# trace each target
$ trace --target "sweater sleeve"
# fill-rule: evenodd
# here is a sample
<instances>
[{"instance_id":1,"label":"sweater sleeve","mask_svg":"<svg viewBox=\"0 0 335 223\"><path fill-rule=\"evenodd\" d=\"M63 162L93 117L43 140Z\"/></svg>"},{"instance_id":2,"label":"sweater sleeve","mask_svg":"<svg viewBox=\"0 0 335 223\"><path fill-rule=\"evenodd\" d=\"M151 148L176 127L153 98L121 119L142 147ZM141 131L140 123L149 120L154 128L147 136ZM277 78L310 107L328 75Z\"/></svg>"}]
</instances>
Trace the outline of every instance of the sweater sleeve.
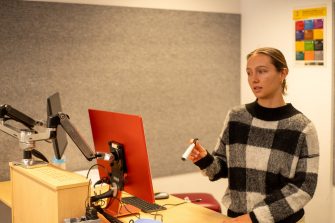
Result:
<instances>
[{"instance_id":1,"label":"sweater sleeve","mask_svg":"<svg viewBox=\"0 0 335 223\"><path fill-rule=\"evenodd\" d=\"M196 164L209 179L209 180L213 181L217 180L221 178L227 178L228 174L227 158L226 153L226 144L228 135L228 122L230 114L230 112L228 112L226 119L225 119L221 133L214 150L212 154L208 153L207 151L207 156L200 160L194 163Z\"/></svg>"},{"instance_id":2,"label":"sweater sleeve","mask_svg":"<svg viewBox=\"0 0 335 223\"><path fill-rule=\"evenodd\" d=\"M296 157L296 165L292 168L290 176L286 184L281 189L268 194L262 202L258 203L250 214L253 222L276 222L282 220L299 211L310 201L314 194L317 184L319 157L319 145L316 131L313 124L309 123L303 132L300 144L301 149L298 157Z\"/></svg>"}]
</instances>

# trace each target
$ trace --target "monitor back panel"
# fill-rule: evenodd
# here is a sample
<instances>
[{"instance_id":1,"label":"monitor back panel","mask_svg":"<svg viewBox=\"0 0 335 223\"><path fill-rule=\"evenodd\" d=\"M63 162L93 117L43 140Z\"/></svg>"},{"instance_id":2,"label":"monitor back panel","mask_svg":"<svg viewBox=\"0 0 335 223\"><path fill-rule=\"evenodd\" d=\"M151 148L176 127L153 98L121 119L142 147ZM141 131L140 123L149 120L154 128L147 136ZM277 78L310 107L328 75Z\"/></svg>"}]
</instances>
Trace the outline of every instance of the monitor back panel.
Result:
<instances>
[{"instance_id":1,"label":"monitor back panel","mask_svg":"<svg viewBox=\"0 0 335 223\"><path fill-rule=\"evenodd\" d=\"M155 201L154 197L151 174L149 161L147 152L146 143L142 119L140 116L126 114L107 111L104 111L89 109L89 114L93 139L96 152L111 152L108 143L110 141L115 141L124 145L126 163L127 167L127 177L126 175L124 190L129 193L135 196L152 203ZM100 178L106 175L106 171L99 167ZM105 161L99 160L97 162L103 162Z\"/></svg>"}]
</instances>

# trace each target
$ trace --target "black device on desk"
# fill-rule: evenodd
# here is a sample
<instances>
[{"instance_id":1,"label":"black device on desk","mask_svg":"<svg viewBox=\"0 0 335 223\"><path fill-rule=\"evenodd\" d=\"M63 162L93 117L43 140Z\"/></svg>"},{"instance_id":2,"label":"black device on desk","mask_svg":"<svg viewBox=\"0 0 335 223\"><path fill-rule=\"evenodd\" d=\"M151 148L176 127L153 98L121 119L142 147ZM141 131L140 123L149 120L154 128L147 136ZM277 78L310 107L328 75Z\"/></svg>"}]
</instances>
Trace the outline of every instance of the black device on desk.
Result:
<instances>
[{"instance_id":1,"label":"black device on desk","mask_svg":"<svg viewBox=\"0 0 335 223\"><path fill-rule=\"evenodd\" d=\"M164 210L166 210L167 209L163 206L159 205L155 203L151 203L136 197L132 196L130 197L126 197L122 198L122 200L123 202L128 204L133 205L141 209L141 211L148 213ZM164 199L168 199L169 198L169 194L165 192L157 192L153 194L156 200Z\"/></svg>"},{"instance_id":2,"label":"black device on desk","mask_svg":"<svg viewBox=\"0 0 335 223\"><path fill-rule=\"evenodd\" d=\"M150 203L144 200L134 196L130 196L132 197L126 197L122 198L122 202L132 205L141 209L141 211L148 213L155 212L163 210L166 210L166 207L160 205L155 203Z\"/></svg>"}]
</instances>

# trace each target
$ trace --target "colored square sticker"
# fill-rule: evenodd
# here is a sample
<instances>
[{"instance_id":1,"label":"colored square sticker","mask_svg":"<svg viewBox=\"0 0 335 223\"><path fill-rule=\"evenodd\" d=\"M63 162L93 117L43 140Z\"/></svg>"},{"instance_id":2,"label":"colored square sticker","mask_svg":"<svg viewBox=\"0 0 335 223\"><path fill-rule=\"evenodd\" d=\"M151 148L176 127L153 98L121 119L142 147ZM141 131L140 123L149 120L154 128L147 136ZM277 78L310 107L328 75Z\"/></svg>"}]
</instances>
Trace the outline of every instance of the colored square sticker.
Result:
<instances>
[{"instance_id":1,"label":"colored square sticker","mask_svg":"<svg viewBox=\"0 0 335 223\"><path fill-rule=\"evenodd\" d=\"M301 31L296 31L296 40L303 40L304 38L304 31L300 30Z\"/></svg>"},{"instance_id":2,"label":"colored square sticker","mask_svg":"<svg viewBox=\"0 0 335 223\"><path fill-rule=\"evenodd\" d=\"M317 60L323 60L323 51L315 51L314 54L314 59Z\"/></svg>"},{"instance_id":3,"label":"colored square sticker","mask_svg":"<svg viewBox=\"0 0 335 223\"><path fill-rule=\"evenodd\" d=\"M322 29L323 27L323 23L324 23L323 19L314 19L314 29Z\"/></svg>"},{"instance_id":4,"label":"colored square sticker","mask_svg":"<svg viewBox=\"0 0 335 223\"><path fill-rule=\"evenodd\" d=\"M304 23L304 29L306 30L310 30L314 28L314 24L313 20L305 20Z\"/></svg>"},{"instance_id":5,"label":"colored square sticker","mask_svg":"<svg viewBox=\"0 0 335 223\"><path fill-rule=\"evenodd\" d=\"M304 51L304 41L296 41L295 46L296 44L296 51Z\"/></svg>"},{"instance_id":6,"label":"colored square sticker","mask_svg":"<svg viewBox=\"0 0 335 223\"><path fill-rule=\"evenodd\" d=\"M314 29L313 32L313 38L319 40L323 39L323 29Z\"/></svg>"},{"instance_id":7,"label":"colored square sticker","mask_svg":"<svg viewBox=\"0 0 335 223\"><path fill-rule=\"evenodd\" d=\"M305 60L314 60L315 59L314 52L315 51L306 51L305 50L304 55Z\"/></svg>"},{"instance_id":8,"label":"colored square sticker","mask_svg":"<svg viewBox=\"0 0 335 223\"><path fill-rule=\"evenodd\" d=\"M314 42L312 41L304 41L304 50L307 51L313 51L314 49Z\"/></svg>"},{"instance_id":9,"label":"colored square sticker","mask_svg":"<svg viewBox=\"0 0 335 223\"><path fill-rule=\"evenodd\" d=\"M303 52L299 51L301 52L296 52L296 60L304 60L304 52Z\"/></svg>"},{"instance_id":10,"label":"colored square sticker","mask_svg":"<svg viewBox=\"0 0 335 223\"><path fill-rule=\"evenodd\" d=\"M295 25L295 29L298 30L303 30L304 28L304 21L296 21Z\"/></svg>"},{"instance_id":11,"label":"colored square sticker","mask_svg":"<svg viewBox=\"0 0 335 223\"><path fill-rule=\"evenodd\" d=\"M304 39L307 40L313 40L313 30L305 30L304 33Z\"/></svg>"},{"instance_id":12,"label":"colored square sticker","mask_svg":"<svg viewBox=\"0 0 335 223\"><path fill-rule=\"evenodd\" d=\"M314 43L314 50L317 51L322 51L323 49L323 40L315 40Z\"/></svg>"}]
</instances>

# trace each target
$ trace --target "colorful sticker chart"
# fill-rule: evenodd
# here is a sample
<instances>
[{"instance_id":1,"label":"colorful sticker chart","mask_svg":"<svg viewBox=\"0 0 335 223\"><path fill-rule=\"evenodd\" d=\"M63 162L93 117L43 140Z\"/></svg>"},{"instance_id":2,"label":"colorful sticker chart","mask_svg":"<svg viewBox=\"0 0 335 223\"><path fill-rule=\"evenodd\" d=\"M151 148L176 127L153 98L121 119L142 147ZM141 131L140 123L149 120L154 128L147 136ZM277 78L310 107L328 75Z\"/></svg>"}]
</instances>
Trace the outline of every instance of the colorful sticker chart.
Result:
<instances>
[{"instance_id":1,"label":"colorful sticker chart","mask_svg":"<svg viewBox=\"0 0 335 223\"><path fill-rule=\"evenodd\" d=\"M322 8L302 9L293 11L293 18L295 21L295 58L296 62L305 65L324 65L324 42L325 33L324 31L325 25L326 7Z\"/></svg>"}]
</instances>

